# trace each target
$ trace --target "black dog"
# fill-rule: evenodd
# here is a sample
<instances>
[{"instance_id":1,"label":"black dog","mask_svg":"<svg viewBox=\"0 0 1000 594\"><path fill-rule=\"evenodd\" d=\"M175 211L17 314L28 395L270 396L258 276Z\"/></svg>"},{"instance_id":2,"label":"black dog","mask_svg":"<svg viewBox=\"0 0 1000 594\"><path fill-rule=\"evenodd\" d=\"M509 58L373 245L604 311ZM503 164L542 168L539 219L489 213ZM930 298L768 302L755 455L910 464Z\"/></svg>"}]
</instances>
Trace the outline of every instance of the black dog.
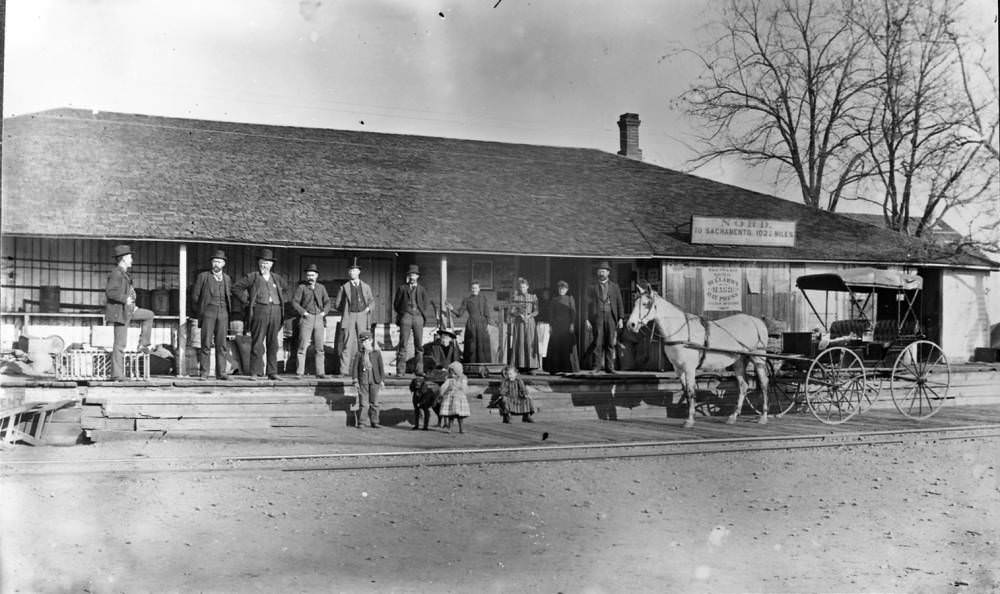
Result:
<instances>
[{"instance_id":1,"label":"black dog","mask_svg":"<svg viewBox=\"0 0 1000 594\"><path fill-rule=\"evenodd\" d=\"M441 410L442 398L440 394L440 385L418 376L411 381L409 388L412 394L412 400L414 408L415 420L413 430L420 429L421 412L423 416L423 430L428 430L430 411L433 410L437 416L437 428L442 426Z\"/></svg>"}]
</instances>

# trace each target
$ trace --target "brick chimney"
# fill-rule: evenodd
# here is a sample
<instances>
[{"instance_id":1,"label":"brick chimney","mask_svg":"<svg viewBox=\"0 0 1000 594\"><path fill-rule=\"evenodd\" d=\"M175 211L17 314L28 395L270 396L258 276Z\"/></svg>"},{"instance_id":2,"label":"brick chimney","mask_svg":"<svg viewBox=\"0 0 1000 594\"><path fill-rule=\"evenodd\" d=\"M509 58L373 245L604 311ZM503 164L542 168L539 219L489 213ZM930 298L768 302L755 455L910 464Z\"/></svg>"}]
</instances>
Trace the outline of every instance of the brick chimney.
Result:
<instances>
[{"instance_id":1,"label":"brick chimney","mask_svg":"<svg viewBox=\"0 0 1000 594\"><path fill-rule=\"evenodd\" d=\"M638 114L632 113L625 113L620 116L618 123L620 131L620 143L621 149L618 154L637 160L642 160L642 152L639 147L638 130L640 122Z\"/></svg>"}]
</instances>

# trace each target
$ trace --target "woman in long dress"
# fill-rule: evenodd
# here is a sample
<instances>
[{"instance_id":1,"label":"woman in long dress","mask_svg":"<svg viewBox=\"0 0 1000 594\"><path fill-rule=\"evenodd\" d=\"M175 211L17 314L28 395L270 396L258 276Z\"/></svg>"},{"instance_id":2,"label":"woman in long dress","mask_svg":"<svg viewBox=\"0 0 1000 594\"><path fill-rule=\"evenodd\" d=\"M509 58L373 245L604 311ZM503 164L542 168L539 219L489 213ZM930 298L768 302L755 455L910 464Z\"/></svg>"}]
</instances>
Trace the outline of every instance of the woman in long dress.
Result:
<instances>
[{"instance_id":1,"label":"woman in long dress","mask_svg":"<svg viewBox=\"0 0 1000 594\"><path fill-rule=\"evenodd\" d=\"M551 332L547 357L544 362L546 371L551 373L579 371L579 359L577 353L577 338L575 332L575 325L577 317L577 311L574 297L568 294L569 284L561 280L557 284L558 294L549 300L547 317L551 326Z\"/></svg>"},{"instance_id":2,"label":"woman in long dress","mask_svg":"<svg viewBox=\"0 0 1000 594\"><path fill-rule=\"evenodd\" d=\"M471 294L464 299L458 309L454 311L455 315L460 316L467 313L468 317L464 330L463 362L468 363L488 363L492 361L492 353L488 328L489 316L488 303L486 297L480 294L480 286L478 281L473 281L471 285Z\"/></svg>"},{"instance_id":3,"label":"woman in long dress","mask_svg":"<svg viewBox=\"0 0 1000 594\"><path fill-rule=\"evenodd\" d=\"M538 313L538 301L535 295L528 293L528 281L523 278L517 278L517 290L511 299L510 318L510 349L508 353L508 364L523 372L530 372L540 367L540 363L535 318Z\"/></svg>"}]
</instances>

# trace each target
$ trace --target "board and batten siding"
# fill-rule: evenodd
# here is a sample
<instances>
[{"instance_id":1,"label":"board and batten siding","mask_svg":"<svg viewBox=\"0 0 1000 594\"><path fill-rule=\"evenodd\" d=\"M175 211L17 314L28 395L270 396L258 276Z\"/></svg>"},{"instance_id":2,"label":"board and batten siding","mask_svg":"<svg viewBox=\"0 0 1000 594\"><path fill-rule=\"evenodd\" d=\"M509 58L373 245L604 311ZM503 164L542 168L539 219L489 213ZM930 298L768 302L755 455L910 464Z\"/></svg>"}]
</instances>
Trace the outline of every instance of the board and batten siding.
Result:
<instances>
[{"instance_id":1,"label":"board and batten siding","mask_svg":"<svg viewBox=\"0 0 1000 594\"><path fill-rule=\"evenodd\" d=\"M785 323L788 332L806 332L822 326L794 282L801 275L835 272L845 267L793 265L780 263L739 263L723 264L715 262L694 262L690 263L668 263L666 267L666 298L685 311L697 314L709 319L719 319L738 312L705 310L703 269L719 267L740 269L741 273L742 297L742 313ZM831 292L827 303L825 292L810 292L809 296L820 315L826 315L827 323L849 317L849 300L846 294ZM750 284L747 279L750 268L760 270L760 292L750 292Z\"/></svg>"},{"instance_id":2,"label":"board and batten siding","mask_svg":"<svg viewBox=\"0 0 1000 594\"><path fill-rule=\"evenodd\" d=\"M990 312L991 307L990 300L999 297L991 294L989 273L976 271L966 272L944 271L942 281L942 296L943 302L941 326L941 348L950 361L957 363L968 361L974 353L975 348L989 346Z\"/></svg>"}]
</instances>

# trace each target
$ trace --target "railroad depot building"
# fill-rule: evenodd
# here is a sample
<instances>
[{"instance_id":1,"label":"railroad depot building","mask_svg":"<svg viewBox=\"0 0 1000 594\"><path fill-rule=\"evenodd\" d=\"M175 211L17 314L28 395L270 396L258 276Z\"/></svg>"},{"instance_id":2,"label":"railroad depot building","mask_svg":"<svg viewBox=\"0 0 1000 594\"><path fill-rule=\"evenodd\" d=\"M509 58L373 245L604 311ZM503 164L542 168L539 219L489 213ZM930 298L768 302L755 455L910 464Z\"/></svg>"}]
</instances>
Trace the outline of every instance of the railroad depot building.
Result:
<instances>
[{"instance_id":1,"label":"railroad depot building","mask_svg":"<svg viewBox=\"0 0 1000 594\"><path fill-rule=\"evenodd\" d=\"M189 288L216 248L225 250L234 280L253 269L259 248L275 249L275 270L295 283L305 265L315 263L331 291L347 278L347 267L356 257L378 300L375 316L383 349L391 349L396 334L392 325L391 297L409 265L417 264L434 302L459 304L475 278L492 304L494 320L504 322L504 305L518 276L527 277L535 293L566 280L583 316L583 295L598 261L609 260L630 309L636 281L649 281L681 308L713 319L739 311L766 318L789 332L808 332L820 325L794 283L799 276L869 266L920 274L924 287L918 303L921 328L956 362L969 360L976 348L989 346L988 279L999 266L976 253L955 253L847 217L642 162L638 141L638 116L623 114L620 152L363 132L271 126L60 109L5 119L3 146L2 247L2 316L4 349L21 336L60 336L66 344L111 345L101 311L115 243L131 243L135 256L133 276L141 304L157 313L154 341L178 348L178 372L187 374L195 357L185 355ZM843 295L811 299L827 322L851 315ZM890 306L895 297L881 294L873 310ZM493 347L504 340L500 324Z\"/></svg>"}]
</instances>

